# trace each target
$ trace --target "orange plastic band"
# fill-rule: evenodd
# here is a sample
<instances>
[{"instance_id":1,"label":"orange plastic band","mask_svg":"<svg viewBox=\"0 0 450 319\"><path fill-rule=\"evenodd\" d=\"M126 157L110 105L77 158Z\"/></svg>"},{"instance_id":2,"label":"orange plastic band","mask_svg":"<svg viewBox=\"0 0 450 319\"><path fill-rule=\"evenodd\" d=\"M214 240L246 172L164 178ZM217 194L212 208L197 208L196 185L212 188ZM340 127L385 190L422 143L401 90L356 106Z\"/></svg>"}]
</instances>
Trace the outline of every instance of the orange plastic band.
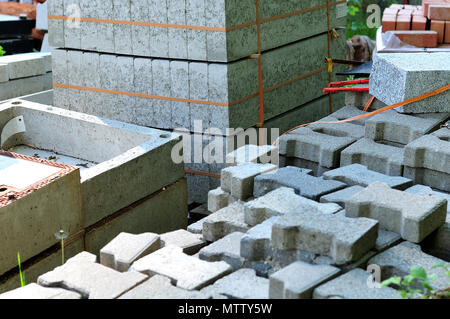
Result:
<instances>
[{"instance_id":1,"label":"orange plastic band","mask_svg":"<svg viewBox=\"0 0 450 319\"><path fill-rule=\"evenodd\" d=\"M365 106L363 110L365 111L363 112L367 112L372 104L373 104L373 102L375 98L373 95L368 101Z\"/></svg>"},{"instance_id":2,"label":"orange plastic band","mask_svg":"<svg viewBox=\"0 0 450 319\"><path fill-rule=\"evenodd\" d=\"M185 170L185 172L186 174L197 175L210 177L217 178L221 179L221 175L220 174L216 174L199 171L193 170Z\"/></svg>"}]
</instances>

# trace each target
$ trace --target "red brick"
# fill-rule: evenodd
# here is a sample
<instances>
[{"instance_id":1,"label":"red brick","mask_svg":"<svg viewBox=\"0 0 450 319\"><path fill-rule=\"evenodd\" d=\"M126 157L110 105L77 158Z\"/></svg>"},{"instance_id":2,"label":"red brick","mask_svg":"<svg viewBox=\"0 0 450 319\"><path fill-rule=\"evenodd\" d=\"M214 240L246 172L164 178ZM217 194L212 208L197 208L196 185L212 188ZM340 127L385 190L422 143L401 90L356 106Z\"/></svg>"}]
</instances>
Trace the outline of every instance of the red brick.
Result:
<instances>
[{"instance_id":1,"label":"red brick","mask_svg":"<svg viewBox=\"0 0 450 319\"><path fill-rule=\"evenodd\" d=\"M383 15L397 15L399 10L397 9L390 8L386 8L383 13Z\"/></svg>"},{"instance_id":2,"label":"red brick","mask_svg":"<svg viewBox=\"0 0 450 319\"><path fill-rule=\"evenodd\" d=\"M444 42L445 43L450 44L450 21L446 21L445 35Z\"/></svg>"},{"instance_id":3,"label":"red brick","mask_svg":"<svg viewBox=\"0 0 450 319\"><path fill-rule=\"evenodd\" d=\"M396 16L392 15L384 15L382 21L382 32L392 31L396 30Z\"/></svg>"},{"instance_id":4,"label":"red brick","mask_svg":"<svg viewBox=\"0 0 450 319\"><path fill-rule=\"evenodd\" d=\"M411 16L413 12L414 11L410 10L403 9L398 11L398 15L402 15Z\"/></svg>"},{"instance_id":5,"label":"red brick","mask_svg":"<svg viewBox=\"0 0 450 319\"><path fill-rule=\"evenodd\" d=\"M423 31L426 30L427 18L426 18L422 16L413 16L412 19L412 30L419 30Z\"/></svg>"},{"instance_id":6,"label":"red brick","mask_svg":"<svg viewBox=\"0 0 450 319\"><path fill-rule=\"evenodd\" d=\"M405 43L418 47L425 48L435 48L438 44L437 40L438 34L434 31L394 31L393 33L398 37Z\"/></svg>"},{"instance_id":7,"label":"red brick","mask_svg":"<svg viewBox=\"0 0 450 319\"><path fill-rule=\"evenodd\" d=\"M423 10L421 9L419 10L417 10L413 12L413 16L419 16L426 17L426 15L425 15Z\"/></svg>"},{"instance_id":8,"label":"red brick","mask_svg":"<svg viewBox=\"0 0 450 319\"><path fill-rule=\"evenodd\" d=\"M431 20L439 20L450 21L450 4L440 5L436 5L434 4L429 6L428 17Z\"/></svg>"},{"instance_id":9,"label":"red brick","mask_svg":"<svg viewBox=\"0 0 450 319\"><path fill-rule=\"evenodd\" d=\"M433 20L431 20L431 23L430 30L436 31L438 34L438 41L439 43L443 43L444 41L445 23L445 21Z\"/></svg>"},{"instance_id":10,"label":"red brick","mask_svg":"<svg viewBox=\"0 0 450 319\"><path fill-rule=\"evenodd\" d=\"M426 16L428 16L429 8L430 5L433 4L450 4L450 0L422 0L422 6Z\"/></svg>"},{"instance_id":11,"label":"red brick","mask_svg":"<svg viewBox=\"0 0 450 319\"><path fill-rule=\"evenodd\" d=\"M399 15L398 17L397 15L396 30L410 30L411 26L411 20L412 16L410 14L409 16L405 15Z\"/></svg>"}]
</instances>

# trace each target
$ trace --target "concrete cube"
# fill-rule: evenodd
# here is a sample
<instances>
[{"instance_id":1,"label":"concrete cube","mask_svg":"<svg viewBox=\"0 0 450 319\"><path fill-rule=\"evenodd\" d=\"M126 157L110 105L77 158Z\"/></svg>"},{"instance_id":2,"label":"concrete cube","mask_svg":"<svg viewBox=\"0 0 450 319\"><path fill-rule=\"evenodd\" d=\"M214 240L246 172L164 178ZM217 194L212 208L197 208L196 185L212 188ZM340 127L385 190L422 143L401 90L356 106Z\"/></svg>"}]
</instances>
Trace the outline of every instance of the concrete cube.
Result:
<instances>
[{"instance_id":1,"label":"concrete cube","mask_svg":"<svg viewBox=\"0 0 450 319\"><path fill-rule=\"evenodd\" d=\"M233 202L233 200L229 192L224 191L220 186L218 189L212 190L208 192L208 210L214 213L226 207L231 203Z\"/></svg>"},{"instance_id":2,"label":"concrete cube","mask_svg":"<svg viewBox=\"0 0 450 319\"><path fill-rule=\"evenodd\" d=\"M351 198L346 203L346 216L355 218L358 217L366 217L375 219L379 221L382 228L400 234L402 238L412 242L419 243L435 230L444 224L447 213L447 204L446 200L440 198L420 196L392 189L387 185L377 181Z\"/></svg>"},{"instance_id":3,"label":"concrete cube","mask_svg":"<svg viewBox=\"0 0 450 319\"><path fill-rule=\"evenodd\" d=\"M414 54L402 53L396 54L389 53L385 54L378 54L374 60L370 81L370 94L374 96L381 101L388 105L404 101L441 88L448 84L450 80L450 56L446 53L422 53ZM403 106L404 113L432 113L437 112L441 113L450 112L450 107L448 102L450 97L449 91L415 102Z\"/></svg>"}]
</instances>

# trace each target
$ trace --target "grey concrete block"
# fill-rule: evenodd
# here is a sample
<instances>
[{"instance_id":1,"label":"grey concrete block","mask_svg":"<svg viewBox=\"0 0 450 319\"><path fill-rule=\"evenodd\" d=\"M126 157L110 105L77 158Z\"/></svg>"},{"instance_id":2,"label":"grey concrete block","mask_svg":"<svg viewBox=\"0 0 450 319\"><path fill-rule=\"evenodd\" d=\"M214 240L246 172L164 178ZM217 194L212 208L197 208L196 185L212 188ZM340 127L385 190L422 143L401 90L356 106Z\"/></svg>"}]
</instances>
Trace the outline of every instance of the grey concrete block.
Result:
<instances>
[{"instance_id":1,"label":"grey concrete block","mask_svg":"<svg viewBox=\"0 0 450 319\"><path fill-rule=\"evenodd\" d=\"M209 191L208 196L208 210L214 213L226 207L231 203L233 202L233 201L230 194L224 191L219 186L219 188Z\"/></svg>"},{"instance_id":2,"label":"grey concrete block","mask_svg":"<svg viewBox=\"0 0 450 319\"><path fill-rule=\"evenodd\" d=\"M375 247L375 251L379 252L383 251L401 242L402 240L401 236L398 234L393 232L387 231L383 229L379 229L378 236Z\"/></svg>"},{"instance_id":3,"label":"grey concrete block","mask_svg":"<svg viewBox=\"0 0 450 319\"><path fill-rule=\"evenodd\" d=\"M149 30L150 38L150 56L154 57L158 57L169 58L169 47L168 28L163 28L156 27ZM149 17L150 21L157 23L168 24L168 0L149 0Z\"/></svg>"},{"instance_id":4,"label":"grey concrete block","mask_svg":"<svg viewBox=\"0 0 450 319\"><path fill-rule=\"evenodd\" d=\"M414 186L409 188L404 191L411 194L413 194L423 196L434 197L441 198L445 200L447 200L448 204L447 209L447 214L450 214L450 194L442 192L435 191L430 187L422 185L416 185Z\"/></svg>"},{"instance_id":5,"label":"grey concrete block","mask_svg":"<svg viewBox=\"0 0 450 319\"><path fill-rule=\"evenodd\" d=\"M366 130L365 137L377 141L386 141L399 143L405 145L429 133L435 129L450 116L450 114L445 113L427 114L419 114L415 116L400 114L394 110L390 110L374 116L367 120L365 130Z\"/></svg>"},{"instance_id":6,"label":"grey concrete block","mask_svg":"<svg viewBox=\"0 0 450 319\"><path fill-rule=\"evenodd\" d=\"M450 192L450 174L429 169L423 168L416 168L405 166L404 169L404 176L414 181L414 183L426 185L445 192Z\"/></svg>"},{"instance_id":7,"label":"grey concrete block","mask_svg":"<svg viewBox=\"0 0 450 319\"><path fill-rule=\"evenodd\" d=\"M0 300L16 299L25 300L52 299L81 299L81 295L75 292L59 288L50 288L42 287L34 283L25 286L2 294L0 296Z\"/></svg>"},{"instance_id":8,"label":"grey concrete block","mask_svg":"<svg viewBox=\"0 0 450 319\"><path fill-rule=\"evenodd\" d=\"M318 133L307 127L302 127L280 138L280 154L290 157L295 157L318 163L321 166L329 168L334 168L339 166L340 152L347 147L356 141L356 139L352 137L341 137Z\"/></svg>"},{"instance_id":9,"label":"grey concrete block","mask_svg":"<svg viewBox=\"0 0 450 319\"><path fill-rule=\"evenodd\" d=\"M156 275L124 294L120 297L118 299L187 299L208 299L209 296L203 293L196 291L190 291L173 286L171 282L171 279L160 275Z\"/></svg>"},{"instance_id":10,"label":"grey concrete block","mask_svg":"<svg viewBox=\"0 0 450 319\"><path fill-rule=\"evenodd\" d=\"M270 299L311 299L314 289L318 286L336 277L341 271L337 268L332 266L322 265L312 265L302 262L296 262L270 276L270 282L269 295Z\"/></svg>"},{"instance_id":11,"label":"grey concrete block","mask_svg":"<svg viewBox=\"0 0 450 319\"><path fill-rule=\"evenodd\" d=\"M115 52L115 45L114 28L108 24L97 24L97 47L99 52ZM104 0L98 2L97 9L98 18L105 17L112 17L114 13L113 12L113 0Z\"/></svg>"},{"instance_id":12,"label":"grey concrete block","mask_svg":"<svg viewBox=\"0 0 450 319\"><path fill-rule=\"evenodd\" d=\"M49 44L53 47L57 48L61 48L65 47L64 38L64 20L58 20L48 19ZM47 5L47 11L48 15L63 16L64 14L64 1L59 0L57 1L49 1Z\"/></svg>"},{"instance_id":13,"label":"grey concrete block","mask_svg":"<svg viewBox=\"0 0 450 319\"><path fill-rule=\"evenodd\" d=\"M149 56L150 52L150 44L149 27L136 25L131 25L131 32L132 40L131 44L132 52L134 56ZM130 17L131 21L148 22L149 12L150 7L149 4L150 0L130 0Z\"/></svg>"},{"instance_id":14,"label":"grey concrete block","mask_svg":"<svg viewBox=\"0 0 450 319\"><path fill-rule=\"evenodd\" d=\"M366 217L375 219L379 221L382 228L400 234L402 238L412 242L419 243L435 230L444 224L447 212L447 204L446 200L435 197L428 197L416 195L392 189L387 185L380 182L376 182L357 194L347 201L346 206L346 216L355 218L358 217Z\"/></svg>"},{"instance_id":15,"label":"grey concrete block","mask_svg":"<svg viewBox=\"0 0 450 319\"><path fill-rule=\"evenodd\" d=\"M227 40L226 33L222 32L208 32L206 40L207 56L208 61L228 61L227 50ZM226 3L222 1L217 2L213 0L205 0L205 18L208 23L217 27L222 28L227 28L226 13Z\"/></svg>"},{"instance_id":16,"label":"grey concrete block","mask_svg":"<svg viewBox=\"0 0 450 319\"><path fill-rule=\"evenodd\" d=\"M404 158L404 165L415 168L424 168L448 174L450 174L450 141L435 135L426 135L408 144L405 149Z\"/></svg>"},{"instance_id":17,"label":"grey concrete block","mask_svg":"<svg viewBox=\"0 0 450 319\"><path fill-rule=\"evenodd\" d=\"M34 76L41 75L47 72L46 60L41 56L34 54L30 54L27 53L23 54L19 54L4 56L0 57L0 64L6 64L8 67L9 80Z\"/></svg>"},{"instance_id":18,"label":"grey concrete block","mask_svg":"<svg viewBox=\"0 0 450 319\"><path fill-rule=\"evenodd\" d=\"M9 71L8 66L9 65L1 63L3 64L0 64L0 83L9 81Z\"/></svg>"},{"instance_id":19,"label":"grey concrete block","mask_svg":"<svg viewBox=\"0 0 450 319\"><path fill-rule=\"evenodd\" d=\"M262 163L264 164L271 163L275 165L277 164L278 154L278 150L276 147L268 145L262 146L250 145L246 145L226 155L226 160L227 166L234 166L239 164L248 163Z\"/></svg>"},{"instance_id":20,"label":"grey concrete block","mask_svg":"<svg viewBox=\"0 0 450 319\"><path fill-rule=\"evenodd\" d=\"M445 53L438 53L434 54L422 53L412 55L405 53L398 54L378 54L374 62L370 82L370 94L385 103L389 105L409 99L440 88L448 84L450 80L450 57ZM447 91L438 95L431 97L421 101L414 102L403 107L404 113L417 113L450 112L449 102L450 92Z\"/></svg>"},{"instance_id":21,"label":"grey concrete block","mask_svg":"<svg viewBox=\"0 0 450 319\"><path fill-rule=\"evenodd\" d=\"M83 252L67 261L63 266L58 267L52 271L42 275L38 279L38 284L45 287L55 287L67 289L79 293L83 298L96 299L115 299L146 280L147 276L134 271L122 273L116 271L95 262L95 255Z\"/></svg>"},{"instance_id":22,"label":"grey concrete block","mask_svg":"<svg viewBox=\"0 0 450 319\"><path fill-rule=\"evenodd\" d=\"M132 26L127 24L113 24L114 36L114 53L132 55L133 53L132 30ZM131 21L131 5L130 0L114 0L113 5L113 15L111 19L121 21Z\"/></svg>"},{"instance_id":23,"label":"grey concrete block","mask_svg":"<svg viewBox=\"0 0 450 319\"><path fill-rule=\"evenodd\" d=\"M152 233L147 233L136 235L125 233L121 233L100 250L100 263L105 266L112 268L120 272L127 272L133 262L161 248L160 236Z\"/></svg>"},{"instance_id":24,"label":"grey concrete block","mask_svg":"<svg viewBox=\"0 0 450 319\"><path fill-rule=\"evenodd\" d=\"M272 227L277 221L280 218L278 217L273 217L249 229L246 235L242 237L240 244L240 255L247 260L252 261L264 261L270 256L272 251L271 242Z\"/></svg>"},{"instance_id":25,"label":"grey concrete block","mask_svg":"<svg viewBox=\"0 0 450 319\"><path fill-rule=\"evenodd\" d=\"M281 217L272 228L272 245L276 248L284 250L294 249L298 249L320 255L331 257L336 264L343 264L360 259L371 249L375 246L377 235L378 237L378 222L370 219L365 218L353 219L336 216L303 212L296 210L291 213Z\"/></svg>"},{"instance_id":26,"label":"grey concrete block","mask_svg":"<svg viewBox=\"0 0 450 319\"><path fill-rule=\"evenodd\" d=\"M370 170L383 174L391 176L403 176L403 165L404 149L399 147L378 143L370 139L364 138L342 151L341 156L341 167L353 164L360 164L365 166Z\"/></svg>"},{"instance_id":27,"label":"grey concrete block","mask_svg":"<svg viewBox=\"0 0 450 319\"><path fill-rule=\"evenodd\" d=\"M187 36L187 52L189 60L207 61L207 31L201 30L186 30ZM186 0L186 24L189 25L205 26L207 23L205 12L206 8L206 4L205 0Z\"/></svg>"},{"instance_id":28,"label":"grey concrete block","mask_svg":"<svg viewBox=\"0 0 450 319\"><path fill-rule=\"evenodd\" d=\"M336 181L325 180L323 179L308 175L308 170L304 170L296 167L284 167L272 173L260 175L255 178L254 187L254 197L260 197L278 188L283 187L293 188L297 194L306 198L317 201L319 200L321 196L337 191L346 187L346 184Z\"/></svg>"},{"instance_id":29,"label":"grey concrete block","mask_svg":"<svg viewBox=\"0 0 450 319\"><path fill-rule=\"evenodd\" d=\"M247 163L223 169L221 175L221 186L222 190L230 192L232 196L240 200L245 200L253 196L254 192L254 182L256 177L262 174L270 173L267 175L269 175L279 167L271 164L263 164Z\"/></svg>"},{"instance_id":30,"label":"grey concrete block","mask_svg":"<svg viewBox=\"0 0 450 319\"><path fill-rule=\"evenodd\" d=\"M368 284L369 280L373 280L371 274L359 268L351 271L339 277L320 286L314 290L313 297L315 299L399 299L401 298L395 289L388 287L384 287L379 289L371 288Z\"/></svg>"},{"instance_id":31,"label":"grey concrete block","mask_svg":"<svg viewBox=\"0 0 450 319\"><path fill-rule=\"evenodd\" d=\"M378 181L388 184L392 188L403 190L407 188L412 186L412 180L402 177L389 176L367 169L367 167L359 164L353 164L330 171L323 174L324 179L328 179L337 180L353 186L356 185L366 187L371 184Z\"/></svg>"},{"instance_id":32,"label":"grey concrete block","mask_svg":"<svg viewBox=\"0 0 450 319\"><path fill-rule=\"evenodd\" d=\"M320 122L336 122L341 120L333 116L333 114L324 118L323 118L317 123L309 125L308 128L312 129L314 132L339 137L352 137L356 139L359 139L365 136L365 129L363 125L354 124L353 122L335 124L323 123Z\"/></svg>"},{"instance_id":33,"label":"grey concrete block","mask_svg":"<svg viewBox=\"0 0 450 319\"><path fill-rule=\"evenodd\" d=\"M322 204L295 194L295 192L292 188L281 187L265 195L245 204L245 222L252 226L259 224L268 219L275 216L281 216L289 213L294 210L299 210L308 211L317 214L334 214L343 209L338 204Z\"/></svg>"},{"instance_id":34,"label":"grey concrete block","mask_svg":"<svg viewBox=\"0 0 450 319\"><path fill-rule=\"evenodd\" d=\"M90 22L80 21L80 48L91 51L99 51L97 45L98 41L97 40L98 34L97 29L99 24ZM98 6L101 2L84 0L79 0L79 2L81 17L90 19L97 18Z\"/></svg>"},{"instance_id":35,"label":"grey concrete block","mask_svg":"<svg viewBox=\"0 0 450 319\"><path fill-rule=\"evenodd\" d=\"M199 234L193 234L185 230L177 230L172 232L166 233L161 235L161 246L164 247L171 245L172 246L176 246L182 248L183 252L188 255L193 255L197 253L200 249L206 245L206 242L202 240L202 236Z\"/></svg>"},{"instance_id":36,"label":"grey concrete block","mask_svg":"<svg viewBox=\"0 0 450 319\"><path fill-rule=\"evenodd\" d=\"M232 204L227 207L220 210L210 215L204 219L203 224L203 231L202 231L204 240L212 242L216 241L234 232L241 232L245 233L249 228L245 221L245 206L241 202L237 202Z\"/></svg>"},{"instance_id":37,"label":"grey concrete block","mask_svg":"<svg viewBox=\"0 0 450 319\"><path fill-rule=\"evenodd\" d=\"M168 28L169 52L169 57L177 59L188 59L187 38L187 30L179 28ZM168 8L167 14L168 24L179 25L186 25L186 0L167 0L167 4Z\"/></svg>"},{"instance_id":38,"label":"grey concrete block","mask_svg":"<svg viewBox=\"0 0 450 319\"><path fill-rule=\"evenodd\" d=\"M207 101L209 96L208 79L208 65L204 63L196 62L189 62L189 89L190 99L200 101ZM209 124L210 118L211 106L203 104L190 103L190 120L191 118L190 130L194 132L194 124L196 120L202 120ZM194 0L187 0L190 1Z\"/></svg>"},{"instance_id":39,"label":"grey concrete block","mask_svg":"<svg viewBox=\"0 0 450 319\"><path fill-rule=\"evenodd\" d=\"M215 242L201 249L199 253L199 259L212 262L217 261L224 261L230 265L234 270L239 270L242 266L244 261L240 254L241 240L245 233L238 232L234 232Z\"/></svg>"},{"instance_id":40,"label":"grey concrete block","mask_svg":"<svg viewBox=\"0 0 450 319\"><path fill-rule=\"evenodd\" d=\"M311 175L318 177L322 176L325 172L330 171L331 169L321 166L317 163L310 161L294 157L286 157L282 155L280 155L280 161L279 166L282 167L286 167L291 166L309 170L311 171Z\"/></svg>"},{"instance_id":41,"label":"grey concrete block","mask_svg":"<svg viewBox=\"0 0 450 319\"><path fill-rule=\"evenodd\" d=\"M416 266L423 267L429 275L435 274L437 277L437 281L431 281L430 284L434 289L444 289L448 288L448 280L446 276L446 271L443 269L433 269L433 266L439 263L444 265L447 264L444 260L439 259L424 253L419 246L409 242L404 242L382 253L377 255L370 260L369 259L369 264L378 265L381 269L381 280L385 280L395 276L404 276L409 275L411 267Z\"/></svg>"},{"instance_id":42,"label":"grey concrete block","mask_svg":"<svg viewBox=\"0 0 450 319\"><path fill-rule=\"evenodd\" d=\"M137 261L132 265L132 269L147 274L152 275L159 274L170 278L172 282L176 283L176 287L189 290L198 290L215 282L215 281L232 272L232 268L225 262L206 262L195 257L189 256L183 253L181 248L174 246L168 246Z\"/></svg>"},{"instance_id":43,"label":"grey concrete block","mask_svg":"<svg viewBox=\"0 0 450 319\"><path fill-rule=\"evenodd\" d=\"M217 281L212 285L202 289L201 292L208 295L223 295L232 299L268 299L269 283L269 279L258 277L253 269L241 269Z\"/></svg>"},{"instance_id":44,"label":"grey concrete block","mask_svg":"<svg viewBox=\"0 0 450 319\"><path fill-rule=\"evenodd\" d=\"M64 0L63 6L64 10L64 16L72 17L70 19L64 20L64 48L81 49L81 23L77 23L76 18L77 14L81 14L81 9L79 5L79 0Z\"/></svg>"},{"instance_id":45,"label":"grey concrete block","mask_svg":"<svg viewBox=\"0 0 450 319\"><path fill-rule=\"evenodd\" d=\"M6 82L0 82L0 100L3 101L10 99L51 89L52 87L52 73L46 73L38 76L23 78L10 81Z\"/></svg>"},{"instance_id":46,"label":"grey concrete block","mask_svg":"<svg viewBox=\"0 0 450 319\"><path fill-rule=\"evenodd\" d=\"M201 220L194 223L188 226L187 230L191 233L194 234L202 234L203 228L203 224L206 218L206 217L202 219Z\"/></svg>"},{"instance_id":47,"label":"grey concrete block","mask_svg":"<svg viewBox=\"0 0 450 319\"><path fill-rule=\"evenodd\" d=\"M133 84L134 90L137 93L152 95L153 93L153 83L152 60L143 58L134 58L134 64L133 62L134 72L134 80ZM132 117L136 124L146 126L154 127L155 125L154 102L150 99L148 99L139 97L135 97L134 100L136 107L129 111L133 113Z\"/></svg>"},{"instance_id":48,"label":"grey concrete block","mask_svg":"<svg viewBox=\"0 0 450 319\"><path fill-rule=\"evenodd\" d=\"M152 60L153 84L153 88L154 94L158 96L169 97L171 93L170 76L170 62L167 60ZM172 124L171 117L172 119L172 113L171 108L172 102L170 101L158 99L153 101L154 112L155 116L155 126L159 128L170 128Z\"/></svg>"},{"instance_id":49,"label":"grey concrete block","mask_svg":"<svg viewBox=\"0 0 450 319\"><path fill-rule=\"evenodd\" d=\"M363 190L364 190L364 188L360 186L352 186L339 191L328 194L320 197L320 202L323 203L334 203L338 204L342 207L346 207L345 206L346 201L359 192Z\"/></svg>"},{"instance_id":50,"label":"grey concrete block","mask_svg":"<svg viewBox=\"0 0 450 319\"><path fill-rule=\"evenodd\" d=\"M339 120L343 120L359 116L365 114L365 112L357 107L353 106L346 106L342 108L330 115L331 116L338 119ZM362 118L364 119L359 119L351 122L351 124L363 126L364 127L366 122L368 118Z\"/></svg>"}]
</instances>

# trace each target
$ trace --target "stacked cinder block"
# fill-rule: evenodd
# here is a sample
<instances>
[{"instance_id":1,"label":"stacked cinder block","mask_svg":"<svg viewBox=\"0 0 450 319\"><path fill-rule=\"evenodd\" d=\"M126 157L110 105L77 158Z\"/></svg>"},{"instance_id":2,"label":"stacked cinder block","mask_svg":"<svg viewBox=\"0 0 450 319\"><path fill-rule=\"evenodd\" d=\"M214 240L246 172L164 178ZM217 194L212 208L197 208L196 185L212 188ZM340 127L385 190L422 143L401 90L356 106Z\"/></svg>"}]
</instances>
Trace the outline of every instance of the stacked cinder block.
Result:
<instances>
[{"instance_id":1,"label":"stacked cinder block","mask_svg":"<svg viewBox=\"0 0 450 319\"><path fill-rule=\"evenodd\" d=\"M20 54L0 57L0 101L8 100L9 99L42 91L48 90L52 88L52 58L50 53L26 53L24 54Z\"/></svg>"},{"instance_id":2,"label":"stacked cinder block","mask_svg":"<svg viewBox=\"0 0 450 319\"><path fill-rule=\"evenodd\" d=\"M19 286L18 272L15 268L17 251L21 253L24 263L22 268L29 281L62 262L58 238L53 235L62 229L69 238L65 250L66 257L70 257L84 250L98 254L99 250L121 232L155 232L159 233L187 227L187 191L183 165L174 163L171 159L173 146L182 141L180 136L172 136L163 131L118 122L16 99L1 105L0 114L1 147L21 156L27 156L37 162L46 160L56 167L66 164L79 169L71 184L65 185L62 178L56 181L52 192L26 196L19 199L14 193L20 194L33 178L40 179L40 167L26 166L21 171L20 160L1 161L6 171L0 174L0 196L12 199L2 211L2 233L16 243L7 244L12 250L1 250L0 260L8 262L7 267L0 263L0 291ZM36 229L36 233L29 229Z\"/></svg>"},{"instance_id":3,"label":"stacked cinder block","mask_svg":"<svg viewBox=\"0 0 450 319\"><path fill-rule=\"evenodd\" d=\"M178 1L166 0L137 1L131 0L88 1L84 0L52 0L49 4L49 21L50 43L59 49L54 52L54 92L55 106L140 125L164 129L184 129L186 143L198 135L205 147L213 137L223 141L225 154L234 150L230 143L240 137L236 133L228 132L226 128L256 128L261 122L258 61L254 54L258 52L256 8L255 1L195 0ZM287 130L303 121L316 120L329 112L322 90L329 81L327 68L322 59L328 55L328 42L334 58L345 58L345 31L337 28L346 24L345 2L331 1L328 9L324 0L312 0L289 3L272 0L259 4L264 111L265 126ZM205 202L207 192L219 185L215 176L226 166L214 159L204 159L199 162L186 164L191 201ZM338 30L328 39L327 11L331 17L329 27ZM80 19L72 19L73 8L80 8ZM192 148L184 154L196 154ZM337 96L335 105L342 105Z\"/></svg>"},{"instance_id":4,"label":"stacked cinder block","mask_svg":"<svg viewBox=\"0 0 450 319\"><path fill-rule=\"evenodd\" d=\"M393 5L389 8L385 9L382 20L382 31L385 32L391 31L395 35L404 43L423 48L434 48L443 43L450 43L450 0L422 0L422 6L400 5Z\"/></svg>"}]
</instances>

